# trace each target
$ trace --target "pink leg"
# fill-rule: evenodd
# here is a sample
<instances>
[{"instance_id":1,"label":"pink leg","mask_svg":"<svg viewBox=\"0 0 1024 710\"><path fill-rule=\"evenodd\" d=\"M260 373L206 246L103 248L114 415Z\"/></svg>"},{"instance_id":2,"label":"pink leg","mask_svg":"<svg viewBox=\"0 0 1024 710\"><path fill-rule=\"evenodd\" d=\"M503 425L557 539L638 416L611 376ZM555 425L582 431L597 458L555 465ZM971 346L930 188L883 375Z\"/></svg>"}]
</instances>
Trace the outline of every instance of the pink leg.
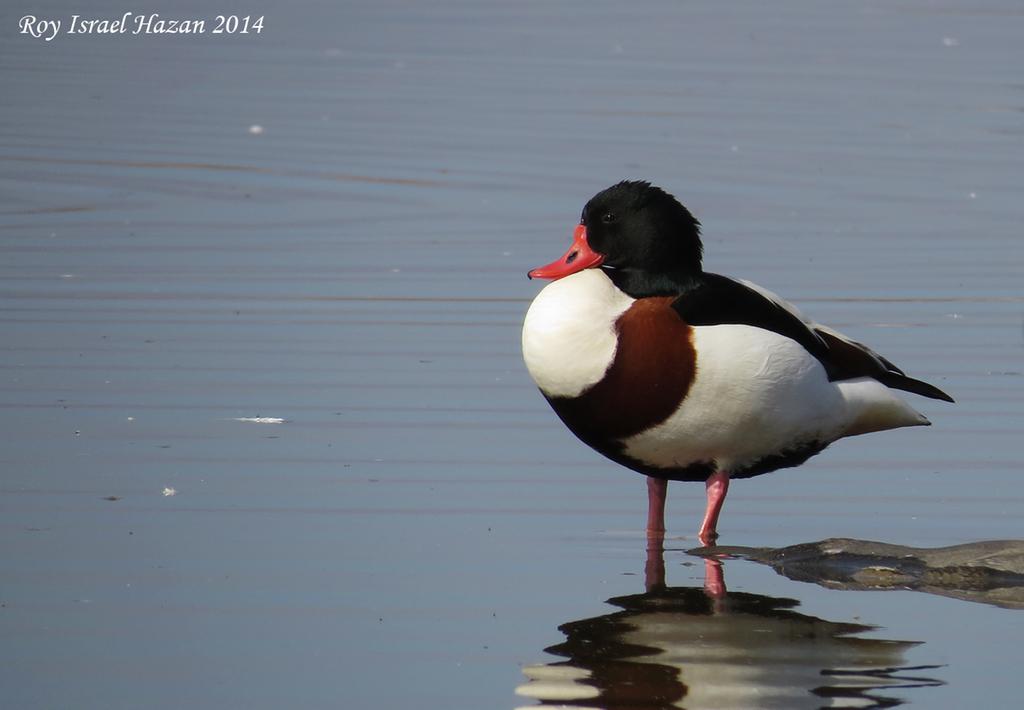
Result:
<instances>
[{"instance_id":1,"label":"pink leg","mask_svg":"<svg viewBox=\"0 0 1024 710\"><path fill-rule=\"evenodd\" d=\"M665 532L664 515L668 484L668 480L647 477L649 509L648 507L647 533L648 537L663 537Z\"/></svg>"},{"instance_id":2,"label":"pink leg","mask_svg":"<svg viewBox=\"0 0 1024 710\"><path fill-rule=\"evenodd\" d=\"M701 542L706 546L711 544L718 536L716 529L720 513L729 488L729 474L725 471L717 471L708 478L706 484L707 506L704 518L698 536Z\"/></svg>"},{"instance_id":3,"label":"pink leg","mask_svg":"<svg viewBox=\"0 0 1024 710\"><path fill-rule=\"evenodd\" d=\"M649 592L665 588L665 571L663 541L663 536L648 536L647 555L645 566L645 590Z\"/></svg>"},{"instance_id":4,"label":"pink leg","mask_svg":"<svg viewBox=\"0 0 1024 710\"><path fill-rule=\"evenodd\" d=\"M727 592L724 579L723 566L719 560L710 558L704 559L705 569L705 573L704 590L706 595L712 599L716 600L720 600L725 598Z\"/></svg>"}]
</instances>

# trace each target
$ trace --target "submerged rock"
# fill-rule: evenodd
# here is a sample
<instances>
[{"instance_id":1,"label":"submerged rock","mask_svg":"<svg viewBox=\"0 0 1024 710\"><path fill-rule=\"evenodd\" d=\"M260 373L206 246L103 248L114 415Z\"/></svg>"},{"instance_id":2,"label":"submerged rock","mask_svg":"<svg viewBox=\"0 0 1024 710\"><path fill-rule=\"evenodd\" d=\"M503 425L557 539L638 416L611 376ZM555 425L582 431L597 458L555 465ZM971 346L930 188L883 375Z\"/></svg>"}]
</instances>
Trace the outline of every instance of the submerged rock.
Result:
<instances>
[{"instance_id":1,"label":"submerged rock","mask_svg":"<svg viewBox=\"0 0 1024 710\"><path fill-rule=\"evenodd\" d=\"M985 541L938 548L917 548L878 542L839 538L831 538L822 541L777 548L760 548L725 546L699 548L688 552L701 557L735 556L770 565L781 575L797 581L812 582L828 588L855 590L912 590L1014 609L1024 608L1024 540Z\"/></svg>"}]
</instances>

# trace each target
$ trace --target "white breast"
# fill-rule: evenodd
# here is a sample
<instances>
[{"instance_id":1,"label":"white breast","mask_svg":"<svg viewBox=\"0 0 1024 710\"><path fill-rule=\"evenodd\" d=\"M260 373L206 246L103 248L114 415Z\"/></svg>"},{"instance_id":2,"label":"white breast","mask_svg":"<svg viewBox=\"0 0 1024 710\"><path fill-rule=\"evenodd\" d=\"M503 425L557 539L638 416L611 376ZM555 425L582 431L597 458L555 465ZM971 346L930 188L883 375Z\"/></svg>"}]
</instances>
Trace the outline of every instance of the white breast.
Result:
<instances>
[{"instance_id":1,"label":"white breast","mask_svg":"<svg viewBox=\"0 0 1024 710\"><path fill-rule=\"evenodd\" d=\"M608 277L599 269L587 269L548 284L534 300L526 316L522 336L523 356L530 375L543 392L550 397L575 397L600 380L611 365L615 355L617 340L615 321L634 301L617 289Z\"/></svg>"}]
</instances>

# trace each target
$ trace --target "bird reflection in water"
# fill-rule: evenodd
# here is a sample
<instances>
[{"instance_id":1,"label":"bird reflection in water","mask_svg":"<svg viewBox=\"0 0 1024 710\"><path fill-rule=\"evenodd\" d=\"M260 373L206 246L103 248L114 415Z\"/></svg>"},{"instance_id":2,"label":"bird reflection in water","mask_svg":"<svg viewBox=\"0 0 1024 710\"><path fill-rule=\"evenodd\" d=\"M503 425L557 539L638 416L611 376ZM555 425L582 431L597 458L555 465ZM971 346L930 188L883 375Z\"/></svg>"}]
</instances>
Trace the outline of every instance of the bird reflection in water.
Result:
<instances>
[{"instance_id":1,"label":"bird reflection in water","mask_svg":"<svg viewBox=\"0 0 1024 710\"><path fill-rule=\"evenodd\" d=\"M559 629L567 639L545 651L566 660L523 668L528 681L515 689L518 695L538 700L541 706L618 709L663 708L811 708L830 707L887 708L904 703L884 691L944 684L925 675L937 666L906 666L904 654L919 642L858 637L873 627L853 623L829 621L795 612L796 600L726 590L722 561L706 558L704 587L666 587L662 541L653 537L648 544L645 593L608 599L619 611L594 618L564 623Z\"/></svg>"}]
</instances>

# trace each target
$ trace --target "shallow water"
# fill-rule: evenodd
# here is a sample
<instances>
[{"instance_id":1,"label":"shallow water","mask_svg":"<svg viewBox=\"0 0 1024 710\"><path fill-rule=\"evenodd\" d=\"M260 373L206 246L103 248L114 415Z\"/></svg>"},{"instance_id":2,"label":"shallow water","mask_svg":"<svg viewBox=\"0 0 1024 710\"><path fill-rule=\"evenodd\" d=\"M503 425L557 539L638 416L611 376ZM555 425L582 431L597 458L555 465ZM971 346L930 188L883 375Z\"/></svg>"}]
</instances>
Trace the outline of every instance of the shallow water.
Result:
<instances>
[{"instance_id":1,"label":"shallow water","mask_svg":"<svg viewBox=\"0 0 1024 710\"><path fill-rule=\"evenodd\" d=\"M323 2L268 8L261 36L61 36L49 43L15 34L19 9L0 8L0 425L2 429L0 684L10 707L529 707L529 674L567 659L554 648L592 620L620 613L645 591L644 481L593 454L564 431L527 378L519 357L519 322L537 288L523 274L563 252L584 200L618 178L646 177L681 197L704 223L708 269L754 280L953 394L957 405L914 399L936 426L842 441L804 466L735 484L721 524L724 544L768 547L844 536L926 547L1023 536L1024 496L1019 480L1024 418L1024 256L1018 188L1022 159L1021 11L1014 3L692 4ZM912 592L845 592L792 581L738 558L723 564L731 609L717 609L711 653L745 647L753 609L787 609L831 651L882 648L868 694L927 707L1012 706L1019 695L1008 668L1024 628L1021 612ZM700 486L671 486L665 584L688 603L669 610L666 663L647 663L672 686L731 697L826 703L805 679L822 669L799 661L773 672L742 656L720 688L700 684L687 612L703 604L704 563L688 555L702 505ZM165 16L207 16L206 4L179 3ZM67 18L78 10L56 1L32 12ZM123 7L102 2L94 16L119 17ZM653 646L636 618L630 642Z\"/></svg>"}]
</instances>

